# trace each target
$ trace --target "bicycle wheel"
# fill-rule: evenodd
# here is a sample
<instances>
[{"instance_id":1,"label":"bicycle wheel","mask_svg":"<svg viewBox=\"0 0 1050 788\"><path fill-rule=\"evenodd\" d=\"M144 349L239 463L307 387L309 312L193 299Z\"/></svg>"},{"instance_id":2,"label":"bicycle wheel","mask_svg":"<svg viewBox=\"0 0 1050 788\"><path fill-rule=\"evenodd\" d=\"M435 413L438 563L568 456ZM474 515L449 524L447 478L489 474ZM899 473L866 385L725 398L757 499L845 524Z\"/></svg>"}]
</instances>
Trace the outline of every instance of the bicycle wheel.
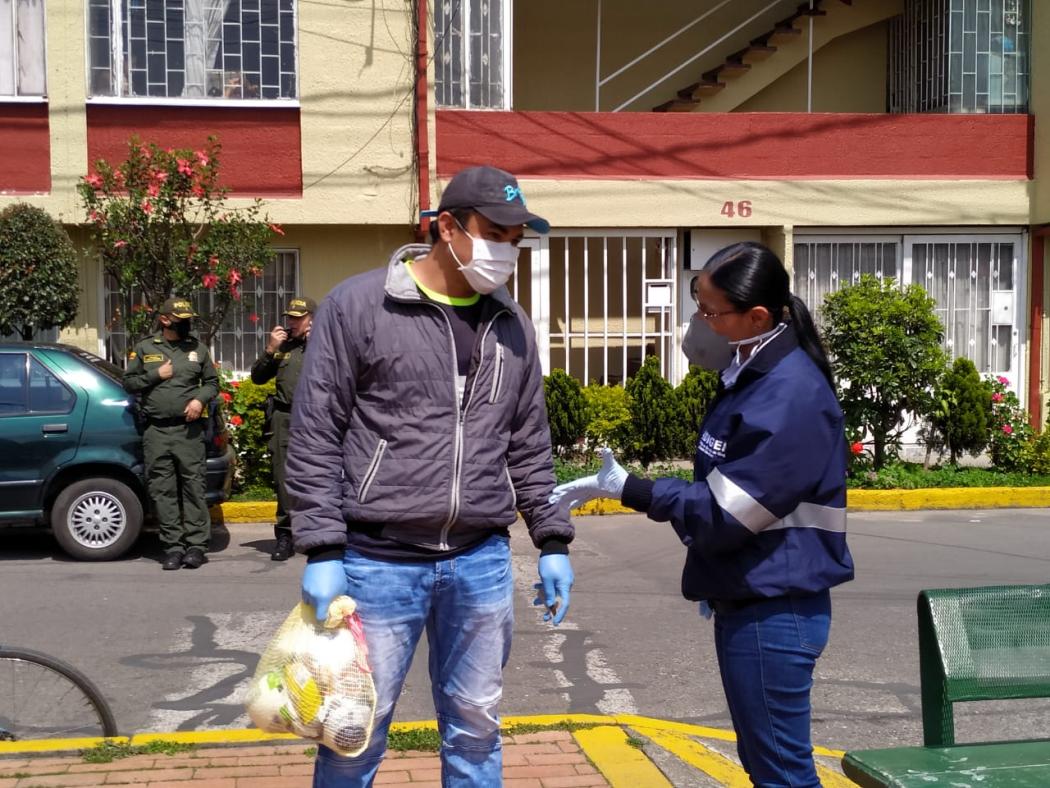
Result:
<instances>
[{"instance_id":1,"label":"bicycle wheel","mask_svg":"<svg viewBox=\"0 0 1050 788\"><path fill-rule=\"evenodd\" d=\"M117 728L112 712L96 686L80 672L59 660L41 653L25 649L0 647L0 740L13 741L59 738L107 737L117 735Z\"/></svg>"}]
</instances>

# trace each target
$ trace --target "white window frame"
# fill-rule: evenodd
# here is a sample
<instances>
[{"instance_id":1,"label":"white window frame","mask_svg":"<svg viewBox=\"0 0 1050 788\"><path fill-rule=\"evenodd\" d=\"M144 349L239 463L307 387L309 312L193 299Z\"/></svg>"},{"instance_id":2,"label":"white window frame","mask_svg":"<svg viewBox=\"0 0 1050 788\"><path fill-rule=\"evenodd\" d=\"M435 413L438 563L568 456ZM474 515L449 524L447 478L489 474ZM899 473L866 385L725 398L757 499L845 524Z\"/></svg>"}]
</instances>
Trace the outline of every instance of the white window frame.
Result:
<instances>
[{"instance_id":1,"label":"white window frame","mask_svg":"<svg viewBox=\"0 0 1050 788\"><path fill-rule=\"evenodd\" d=\"M470 33L471 15L471 0L453 0L453 5L461 16L461 37L462 51L461 56L461 79L463 98L463 104L438 104L439 108L485 111L506 111L512 109L513 99L513 21L514 5L513 0L490 0L500 4L503 15L501 28L502 46L501 79L503 87L502 102L500 106L478 106L471 103L470 89L471 59ZM436 51L441 45L439 38L443 32L440 28L442 21L439 11L435 10L434 19L434 38ZM443 1L435 0L435 9ZM435 72L441 66L435 62Z\"/></svg>"},{"instance_id":2,"label":"white window frame","mask_svg":"<svg viewBox=\"0 0 1050 788\"><path fill-rule=\"evenodd\" d=\"M194 107L241 107L252 108L269 107L296 108L300 106L300 97L302 92L299 35L299 0L292 0L295 87L296 97L280 98L228 98L224 96L208 97L173 97L122 95L126 84L123 67L115 69L116 82L113 95L92 94L92 71L90 37L90 2L84 3L85 63L85 95L87 104L102 105L148 105ZM108 0L110 7L110 27L109 38L111 50L111 62L124 63L124 53L121 12L123 0Z\"/></svg>"},{"instance_id":3,"label":"white window frame","mask_svg":"<svg viewBox=\"0 0 1050 788\"><path fill-rule=\"evenodd\" d=\"M42 48L41 54L44 83L43 91L39 93L21 93L19 85L19 59L18 10L19 0L11 0L11 12L10 25L11 39L10 44L11 64L11 80L14 87L14 92L9 94L0 93L0 102L7 103L44 103L48 101L47 82L47 16L44 0L40 0ZM0 42L1 46L6 42Z\"/></svg>"}]
</instances>

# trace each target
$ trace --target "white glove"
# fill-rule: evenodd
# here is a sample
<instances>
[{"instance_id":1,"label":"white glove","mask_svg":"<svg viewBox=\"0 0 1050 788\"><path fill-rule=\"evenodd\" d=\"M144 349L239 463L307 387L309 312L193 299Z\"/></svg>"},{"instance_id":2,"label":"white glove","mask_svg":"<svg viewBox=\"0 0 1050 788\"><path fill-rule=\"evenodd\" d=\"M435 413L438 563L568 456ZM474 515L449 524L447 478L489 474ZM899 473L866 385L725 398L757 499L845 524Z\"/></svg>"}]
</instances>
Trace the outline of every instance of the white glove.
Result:
<instances>
[{"instance_id":1,"label":"white glove","mask_svg":"<svg viewBox=\"0 0 1050 788\"><path fill-rule=\"evenodd\" d=\"M602 448L601 453L603 461L601 468L597 474L585 477L557 486L549 498L549 503L562 505L568 512L592 500L599 498L607 498L620 499L628 473L616 460L610 448Z\"/></svg>"}]
</instances>

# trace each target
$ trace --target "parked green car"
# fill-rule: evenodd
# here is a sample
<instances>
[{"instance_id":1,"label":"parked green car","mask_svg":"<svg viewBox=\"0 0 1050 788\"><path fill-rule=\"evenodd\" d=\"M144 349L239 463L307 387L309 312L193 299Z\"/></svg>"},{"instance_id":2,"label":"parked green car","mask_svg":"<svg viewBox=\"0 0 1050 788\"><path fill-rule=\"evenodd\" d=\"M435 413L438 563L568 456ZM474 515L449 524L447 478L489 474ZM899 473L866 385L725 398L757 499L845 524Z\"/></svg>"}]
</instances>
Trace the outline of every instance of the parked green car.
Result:
<instances>
[{"instance_id":1,"label":"parked green car","mask_svg":"<svg viewBox=\"0 0 1050 788\"><path fill-rule=\"evenodd\" d=\"M122 388L122 369L77 347L51 343L0 342L0 524L26 524L49 525L63 551L80 560L112 560L124 554L136 542L151 508L145 485L141 434L136 426L134 401ZM209 406L207 437L207 499L210 506L229 498L234 467L234 456L220 408L214 402Z\"/></svg>"}]
</instances>

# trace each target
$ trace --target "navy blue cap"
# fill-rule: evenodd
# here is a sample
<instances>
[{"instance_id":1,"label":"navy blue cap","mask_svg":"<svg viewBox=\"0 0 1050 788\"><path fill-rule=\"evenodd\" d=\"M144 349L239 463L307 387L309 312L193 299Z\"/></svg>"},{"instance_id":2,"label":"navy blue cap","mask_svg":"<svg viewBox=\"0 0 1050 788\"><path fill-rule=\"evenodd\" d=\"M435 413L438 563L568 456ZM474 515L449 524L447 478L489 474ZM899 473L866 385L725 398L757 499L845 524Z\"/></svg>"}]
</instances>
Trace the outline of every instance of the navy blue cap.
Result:
<instances>
[{"instance_id":1,"label":"navy blue cap","mask_svg":"<svg viewBox=\"0 0 1050 788\"><path fill-rule=\"evenodd\" d=\"M462 170L453 177L443 192L438 209L438 213L458 209L472 209L498 225L509 227L524 225L538 233L545 234L550 230L549 222L527 210L524 196L515 177L509 173L491 166L478 166Z\"/></svg>"}]
</instances>

